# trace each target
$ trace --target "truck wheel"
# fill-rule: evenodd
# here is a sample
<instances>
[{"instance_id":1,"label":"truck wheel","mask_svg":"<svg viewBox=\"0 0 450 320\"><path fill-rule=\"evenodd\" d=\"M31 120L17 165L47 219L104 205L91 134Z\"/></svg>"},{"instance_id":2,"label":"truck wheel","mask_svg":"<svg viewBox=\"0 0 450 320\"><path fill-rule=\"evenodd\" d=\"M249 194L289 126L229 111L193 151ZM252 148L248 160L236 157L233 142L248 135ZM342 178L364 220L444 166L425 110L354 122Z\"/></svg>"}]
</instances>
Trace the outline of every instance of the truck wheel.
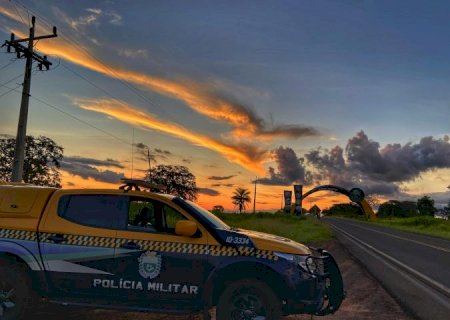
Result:
<instances>
[{"instance_id":1,"label":"truck wheel","mask_svg":"<svg viewBox=\"0 0 450 320\"><path fill-rule=\"evenodd\" d=\"M280 300L267 285L260 281L251 279L246 279L229 283L219 299L216 312L217 320L278 320L282 318L282 309Z\"/></svg>"},{"instance_id":2,"label":"truck wheel","mask_svg":"<svg viewBox=\"0 0 450 320\"><path fill-rule=\"evenodd\" d=\"M30 280L20 264L4 264L0 266L0 319L5 320L15 320L24 319L32 307L35 301L31 292L29 282Z\"/></svg>"}]
</instances>

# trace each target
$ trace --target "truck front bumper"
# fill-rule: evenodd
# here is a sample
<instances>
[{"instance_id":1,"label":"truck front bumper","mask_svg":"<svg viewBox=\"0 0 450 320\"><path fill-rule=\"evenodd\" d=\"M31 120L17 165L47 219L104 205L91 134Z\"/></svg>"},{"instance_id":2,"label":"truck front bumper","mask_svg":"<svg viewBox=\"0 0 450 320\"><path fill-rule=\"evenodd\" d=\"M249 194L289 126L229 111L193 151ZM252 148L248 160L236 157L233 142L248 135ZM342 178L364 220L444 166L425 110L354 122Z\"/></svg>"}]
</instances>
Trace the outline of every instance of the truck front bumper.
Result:
<instances>
[{"instance_id":1,"label":"truck front bumper","mask_svg":"<svg viewBox=\"0 0 450 320\"><path fill-rule=\"evenodd\" d=\"M345 297L342 275L336 262L332 255L323 249L315 249L314 253L311 257L317 266L314 272L311 272L315 277L298 285L303 287L297 289L304 292L304 285L310 286L306 291L314 292L314 299L305 301L303 300L288 299L286 305L288 314L306 313L321 316L331 314L337 311Z\"/></svg>"}]
</instances>

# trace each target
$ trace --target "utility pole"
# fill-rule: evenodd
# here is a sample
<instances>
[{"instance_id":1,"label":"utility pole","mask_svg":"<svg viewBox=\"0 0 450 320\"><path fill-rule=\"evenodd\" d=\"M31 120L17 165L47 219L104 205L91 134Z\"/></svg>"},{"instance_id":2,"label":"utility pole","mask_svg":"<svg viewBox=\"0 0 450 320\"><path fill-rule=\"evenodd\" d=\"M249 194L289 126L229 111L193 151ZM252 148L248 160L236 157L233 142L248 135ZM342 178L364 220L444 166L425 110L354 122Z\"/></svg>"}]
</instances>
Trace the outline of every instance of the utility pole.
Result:
<instances>
[{"instance_id":1,"label":"utility pole","mask_svg":"<svg viewBox=\"0 0 450 320\"><path fill-rule=\"evenodd\" d=\"M15 39L14 33L11 34L11 40L6 40L2 47L6 45L8 54L11 52L11 47L14 48L18 58L26 58L25 72L24 77L21 103L19 119L16 140L13 165L11 179L12 182L21 182L23 179L23 170L25 150L25 144L27 124L30 91L32 67L33 61L38 62L39 69L42 70L43 65L47 71L52 63L47 60L47 56L42 56L34 52L34 41L49 38L57 37L57 30L55 26L53 28L53 34L35 37L35 18L33 15L32 20L32 26L29 32L29 37L24 39ZM28 48L19 43L28 41Z\"/></svg>"},{"instance_id":2,"label":"utility pole","mask_svg":"<svg viewBox=\"0 0 450 320\"><path fill-rule=\"evenodd\" d=\"M256 189L257 181L258 177L257 176L255 180L254 191L254 195L253 210L253 214L255 214L256 204Z\"/></svg>"}]
</instances>

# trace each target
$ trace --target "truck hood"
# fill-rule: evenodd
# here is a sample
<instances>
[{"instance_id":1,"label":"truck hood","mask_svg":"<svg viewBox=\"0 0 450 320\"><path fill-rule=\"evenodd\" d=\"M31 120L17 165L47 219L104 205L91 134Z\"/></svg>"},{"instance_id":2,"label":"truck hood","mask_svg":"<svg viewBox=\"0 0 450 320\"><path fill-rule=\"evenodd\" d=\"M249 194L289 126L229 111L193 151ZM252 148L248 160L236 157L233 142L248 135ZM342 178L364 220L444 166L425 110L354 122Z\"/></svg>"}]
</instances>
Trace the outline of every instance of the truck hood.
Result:
<instances>
[{"instance_id":1,"label":"truck hood","mask_svg":"<svg viewBox=\"0 0 450 320\"><path fill-rule=\"evenodd\" d=\"M259 232L251 230L239 229L235 232L249 237L257 249L263 250L274 251L284 253L294 254L301 255L307 255L311 254L311 250L306 246L302 244L286 238L266 233Z\"/></svg>"}]
</instances>

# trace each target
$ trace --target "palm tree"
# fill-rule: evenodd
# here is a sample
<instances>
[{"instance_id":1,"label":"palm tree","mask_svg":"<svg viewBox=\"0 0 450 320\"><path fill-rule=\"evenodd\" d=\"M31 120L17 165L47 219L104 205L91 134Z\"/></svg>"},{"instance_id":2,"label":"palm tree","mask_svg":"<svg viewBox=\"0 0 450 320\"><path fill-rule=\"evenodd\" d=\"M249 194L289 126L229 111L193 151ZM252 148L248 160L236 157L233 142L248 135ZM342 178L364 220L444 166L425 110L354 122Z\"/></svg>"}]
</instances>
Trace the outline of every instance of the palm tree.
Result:
<instances>
[{"instance_id":1,"label":"palm tree","mask_svg":"<svg viewBox=\"0 0 450 320\"><path fill-rule=\"evenodd\" d=\"M239 214L243 212L241 211L246 209L247 204L251 202L250 193L251 192L247 189L238 187L234 192L232 197L231 198L234 205L238 206L239 210Z\"/></svg>"}]
</instances>

